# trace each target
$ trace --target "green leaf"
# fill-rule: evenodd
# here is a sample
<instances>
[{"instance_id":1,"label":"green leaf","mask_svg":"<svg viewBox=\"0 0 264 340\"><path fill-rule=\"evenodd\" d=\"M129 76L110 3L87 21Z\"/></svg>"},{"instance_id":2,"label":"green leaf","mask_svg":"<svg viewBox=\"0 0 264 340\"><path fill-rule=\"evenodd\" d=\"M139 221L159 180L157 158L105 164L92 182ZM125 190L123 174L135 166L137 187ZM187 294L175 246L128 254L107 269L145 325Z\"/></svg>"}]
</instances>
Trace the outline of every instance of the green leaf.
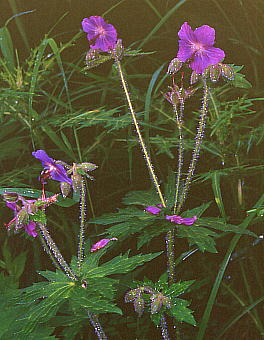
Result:
<instances>
[{"instance_id":1,"label":"green leaf","mask_svg":"<svg viewBox=\"0 0 264 340\"><path fill-rule=\"evenodd\" d=\"M154 190L146 191L133 191L128 193L123 200L122 200L125 205L141 205L143 210L143 207L147 206L156 205L160 203L160 200L158 196L156 191L153 189Z\"/></svg>"},{"instance_id":2,"label":"green leaf","mask_svg":"<svg viewBox=\"0 0 264 340\"><path fill-rule=\"evenodd\" d=\"M175 317L177 321L181 322L185 322L190 324L194 326L196 325L196 322L192 314L194 312L190 309L186 307L189 306L190 303L187 301L182 299L176 298L174 298L173 301L173 305L170 310L171 314Z\"/></svg>"},{"instance_id":3,"label":"green leaf","mask_svg":"<svg viewBox=\"0 0 264 340\"><path fill-rule=\"evenodd\" d=\"M196 244L202 252L207 251L215 253L217 253L217 251L215 247L215 242L213 238L217 236L218 235L214 232L202 227L196 227L195 225L189 226L185 226L181 225L178 229L178 237L185 238L187 238L190 245Z\"/></svg>"},{"instance_id":4,"label":"green leaf","mask_svg":"<svg viewBox=\"0 0 264 340\"><path fill-rule=\"evenodd\" d=\"M129 258L127 254L117 256L111 260L103 264L99 267L87 270L84 265L83 272L85 278L93 277L91 278L98 277L102 277L113 274L126 273L133 270L137 267L144 264L146 262L150 261L161 254L163 252L158 252L160 253L148 254L144 255L140 254Z\"/></svg>"}]
</instances>

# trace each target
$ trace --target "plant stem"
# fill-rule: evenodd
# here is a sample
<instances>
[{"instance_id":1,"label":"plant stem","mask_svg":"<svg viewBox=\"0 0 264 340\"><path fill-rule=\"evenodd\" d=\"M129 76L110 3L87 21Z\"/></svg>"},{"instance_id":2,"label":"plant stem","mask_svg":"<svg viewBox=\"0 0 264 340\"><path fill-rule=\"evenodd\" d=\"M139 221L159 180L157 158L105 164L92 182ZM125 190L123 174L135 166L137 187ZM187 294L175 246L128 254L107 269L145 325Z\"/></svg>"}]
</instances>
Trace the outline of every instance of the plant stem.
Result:
<instances>
[{"instance_id":1,"label":"plant stem","mask_svg":"<svg viewBox=\"0 0 264 340\"><path fill-rule=\"evenodd\" d=\"M168 274L168 281L169 285L173 284L175 281L175 260L174 241L174 230L171 230L167 232L165 239L166 243L167 256L167 260L168 270L167 268Z\"/></svg>"},{"instance_id":2,"label":"plant stem","mask_svg":"<svg viewBox=\"0 0 264 340\"><path fill-rule=\"evenodd\" d=\"M81 265L83 261L84 255L84 236L85 218L86 216L85 211L86 207L85 190L85 186L84 181L82 178L81 185L81 189L80 187L81 192L80 205L80 226L79 235L78 254L78 266L79 272L81 269Z\"/></svg>"},{"instance_id":3,"label":"plant stem","mask_svg":"<svg viewBox=\"0 0 264 340\"><path fill-rule=\"evenodd\" d=\"M161 317L160 324L162 336L163 339L166 340L170 340L169 336L168 331L166 320L164 315Z\"/></svg>"},{"instance_id":4,"label":"plant stem","mask_svg":"<svg viewBox=\"0 0 264 340\"><path fill-rule=\"evenodd\" d=\"M179 205L177 206L176 213L177 214L179 213L185 201L190 185L196 166L198 159L201 146L203 138L206 122L207 111L208 107L209 89L205 79L203 79L204 93L202 101L202 104L200 117L198 125L197 132L195 139L195 146L193 151L192 158L190 163L188 172L184 185L183 189L181 193L179 201Z\"/></svg>"},{"instance_id":5,"label":"plant stem","mask_svg":"<svg viewBox=\"0 0 264 340\"><path fill-rule=\"evenodd\" d=\"M179 133L178 155L178 164L176 180L175 191L174 211L174 215L177 207L179 191L181 182L181 178L183 162L183 158L184 154L183 155L184 150L183 139L183 133L182 129L183 123L184 101L183 98L180 101L180 114L178 111L176 103L175 105L174 103L173 108L176 118L177 125Z\"/></svg>"},{"instance_id":6,"label":"plant stem","mask_svg":"<svg viewBox=\"0 0 264 340\"><path fill-rule=\"evenodd\" d=\"M94 327L94 330L99 340L107 340L107 337L103 330L103 329L100 323L96 314L91 314L93 313L88 312L88 316L90 320L91 325Z\"/></svg>"},{"instance_id":7,"label":"plant stem","mask_svg":"<svg viewBox=\"0 0 264 340\"><path fill-rule=\"evenodd\" d=\"M154 171L153 165L152 165L149 153L148 152L139 127L134 109L130 98L128 86L125 79L124 74L122 70L121 64L119 60L115 60L117 68L125 95L133 121L137 133L144 157L146 161L148 169L156 190L160 198L161 202L164 207L166 206L164 198L159 185L158 179Z\"/></svg>"},{"instance_id":8,"label":"plant stem","mask_svg":"<svg viewBox=\"0 0 264 340\"><path fill-rule=\"evenodd\" d=\"M70 267L64 259L58 248L53 240L50 235L48 231L45 226L41 223L38 223L38 226L45 241L47 246L52 254L56 259L60 266L64 271L67 276L71 279L75 281L77 280L77 276L74 273ZM53 256L52 259L53 261Z\"/></svg>"}]
</instances>

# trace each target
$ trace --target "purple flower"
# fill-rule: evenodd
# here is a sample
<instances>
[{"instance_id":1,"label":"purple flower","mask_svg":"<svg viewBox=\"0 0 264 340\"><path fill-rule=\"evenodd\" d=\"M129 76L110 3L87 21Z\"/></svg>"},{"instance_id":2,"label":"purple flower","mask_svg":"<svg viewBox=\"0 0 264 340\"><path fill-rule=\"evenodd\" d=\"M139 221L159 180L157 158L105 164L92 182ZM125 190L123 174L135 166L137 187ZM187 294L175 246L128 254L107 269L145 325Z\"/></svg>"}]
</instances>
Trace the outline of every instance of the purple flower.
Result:
<instances>
[{"instance_id":1,"label":"purple flower","mask_svg":"<svg viewBox=\"0 0 264 340\"><path fill-rule=\"evenodd\" d=\"M157 206L147 206L145 209L146 211L152 213L150 214L158 215L160 213L161 209L157 207L163 207L162 206L161 204L156 207Z\"/></svg>"},{"instance_id":2,"label":"purple flower","mask_svg":"<svg viewBox=\"0 0 264 340\"><path fill-rule=\"evenodd\" d=\"M72 182L70 178L68 178L67 173L63 166L59 164L53 159L48 156L44 150L37 150L36 152L32 152L33 156L41 161L44 168L44 172L42 174L42 180L44 180L47 178L51 178L54 180L61 182L65 182L71 185L72 185Z\"/></svg>"},{"instance_id":3,"label":"purple flower","mask_svg":"<svg viewBox=\"0 0 264 340\"><path fill-rule=\"evenodd\" d=\"M207 25L202 26L197 28L193 31L187 22L185 22L178 33L179 39L179 49L177 57L181 62L189 61L189 65L193 71L200 75L208 66L217 64L219 62L225 57L224 51L218 48L213 47L215 39L215 30L211 27Z\"/></svg>"},{"instance_id":4,"label":"purple flower","mask_svg":"<svg viewBox=\"0 0 264 340\"><path fill-rule=\"evenodd\" d=\"M93 252L94 252L100 249L105 247L109 242L113 240L117 240L117 238L113 238L109 239L103 239L99 241L93 245L92 246L90 251Z\"/></svg>"},{"instance_id":5,"label":"purple flower","mask_svg":"<svg viewBox=\"0 0 264 340\"><path fill-rule=\"evenodd\" d=\"M193 225L196 220L197 220L197 216L194 216L190 218L182 218L181 216L173 215L166 215L166 219L171 222L176 224Z\"/></svg>"},{"instance_id":6,"label":"purple flower","mask_svg":"<svg viewBox=\"0 0 264 340\"><path fill-rule=\"evenodd\" d=\"M100 50L104 52L108 52L114 48L117 42L117 34L116 30L114 26L105 22L103 18L99 16L91 16L91 17L83 19L82 24L83 31L87 33L87 39L89 40L91 49L96 49Z\"/></svg>"},{"instance_id":7,"label":"purple flower","mask_svg":"<svg viewBox=\"0 0 264 340\"><path fill-rule=\"evenodd\" d=\"M10 229L13 225L16 231L17 230L23 228L30 236L34 237L38 236L36 229L37 224L33 221L29 220L29 214L32 214L32 211L31 206L34 201L35 203L35 200L24 200L23 202L23 206L21 207L17 204L14 202L6 202L7 207L8 207L14 211L15 217L7 224L7 228Z\"/></svg>"},{"instance_id":8,"label":"purple flower","mask_svg":"<svg viewBox=\"0 0 264 340\"><path fill-rule=\"evenodd\" d=\"M176 215L166 215L165 218L169 221L176 224L193 225L196 220L197 220L197 216L194 216L190 218L184 218L180 216ZM161 209L160 209L155 206L147 206L147 207L148 208L144 209L152 214L157 215L161 212ZM162 205L158 205L158 207L162 207Z\"/></svg>"}]
</instances>

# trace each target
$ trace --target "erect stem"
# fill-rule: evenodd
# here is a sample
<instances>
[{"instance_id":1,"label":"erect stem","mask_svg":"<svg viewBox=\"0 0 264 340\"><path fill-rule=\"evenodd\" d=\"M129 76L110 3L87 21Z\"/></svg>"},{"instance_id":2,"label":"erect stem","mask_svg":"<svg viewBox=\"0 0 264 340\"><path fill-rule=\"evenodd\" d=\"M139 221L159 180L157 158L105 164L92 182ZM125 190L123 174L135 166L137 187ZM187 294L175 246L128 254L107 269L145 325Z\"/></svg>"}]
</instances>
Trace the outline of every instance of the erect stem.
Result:
<instances>
[{"instance_id":1,"label":"erect stem","mask_svg":"<svg viewBox=\"0 0 264 340\"><path fill-rule=\"evenodd\" d=\"M182 129L183 123L184 101L183 98L181 98L180 101L180 112L178 112L177 104L173 104L174 113L175 113L177 125L179 133L178 154L178 165L176 179L175 188L174 209L174 214L176 211L176 209L178 201L179 191L181 183L181 178L183 162L183 155L184 150L183 137L183 133Z\"/></svg>"},{"instance_id":2,"label":"erect stem","mask_svg":"<svg viewBox=\"0 0 264 340\"><path fill-rule=\"evenodd\" d=\"M136 114L133 107L132 102L130 98L128 86L125 79L124 74L122 70L121 64L119 60L115 60L117 68L125 95L133 121L137 133L144 157L146 161L150 176L154 184L156 190L160 198L161 203L164 207L166 206L164 198L159 185L158 179L154 171L153 165L152 165L151 161L150 156L145 145L142 135L140 131L139 125L137 121Z\"/></svg>"},{"instance_id":3,"label":"erect stem","mask_svg":"<svg viewBox=\"0 0 264 340\"><path fill-rule=\"evenodd\" d=\"M187 193L189 189L192 178L196 167L202 142L206 123L206 119L208 106L209 92L209 88L207 84L205 79L203 79L204 93L202 101L202 104L200 117L198 125L197 132L195 139L195 146L193 150L192 159L191 159L187 175L182 192L181 193L178 206L177 205L176 214L178 214L179 213L185 201Z\"/></svg>"},{"instance_id":4,"label":"erect stem","mask_svg":"<svg viewBox=\"0 0 264 340\"><path fill-rule=\"evenodd\" d=\"M91 325L93 326L96 334L99 340L107 340L107 337L103 330L103 329L100 323L96 314L91 314L93 313L88 312L88 316L90 320Z\"/></svg>"},{"instance_id":5,"label":"erect stem","mask_svg":"<svg viewBox=\"0 0 264 340\"><path fill-rule=\"evenodd\" d=\"M53 255L52 260L54 261L53 257L55 257L60 266L64 271L67 276L71 279L75 281L77 280L77 277L70 267L64 259L58 248L53 240L50 235L44 224L40 223L38 223L38 226L45 241L52 255Z\"/></svg>"},{"instance_id":6,"label":"erect stem","mask_svg":"<svg viewBox=\"0 0 264 340\"><path fill-rule=\"evenodd\" d=\"M174 230L171 230L167 232L165 240L166 242L167 257L168 273L168 281L169 285L172 285L175 281L175 260L174 241L175 243L174 236Z\"/></svg>"},{"instance_id":7,"label":"erect stem","mask_svg":"<svg viewBox=\"0 0 264 340\"><path fill-rule=\"evenodd\" d=\"M84 230L86 213L85 212L86 207L85 192L85 186L83 178L82 177L80 191L81 191L80 206L80 226L79 235L78 254L78 267L79 271L80 271L84 256Z\"/></svg>"},{"instance_id":8,"label":"erect stem","mask_svg":"<svg viewBox=\"0 0 264 340\"><path fill-rule=\"evenodd\" d=\"M168 330L165 316L164 315L161 317L160 324L162 336L163 339L166 340L170 340L168 332Z\"/></svg>"}]
</instances>

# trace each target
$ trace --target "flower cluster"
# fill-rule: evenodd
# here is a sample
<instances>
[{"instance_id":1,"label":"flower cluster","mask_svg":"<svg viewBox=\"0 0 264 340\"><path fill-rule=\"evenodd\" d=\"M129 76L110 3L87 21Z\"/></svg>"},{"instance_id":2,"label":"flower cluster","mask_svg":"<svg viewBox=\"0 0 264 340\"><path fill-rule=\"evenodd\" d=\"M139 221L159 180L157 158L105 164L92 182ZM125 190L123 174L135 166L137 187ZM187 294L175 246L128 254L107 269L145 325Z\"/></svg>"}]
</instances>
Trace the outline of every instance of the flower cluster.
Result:
<instances>
[{"instance_id":1,"label":"flower cluster","mask_svg":"<svg viewBox=\"0 0 264 340\"><path fill-rule=\"evenodd\" d=\"M165 218L169 221L176 224L180 224L189 225L187 226L193 225L196 220L197 220L197 216L194 216L190 218L184 218L180 216L176 215L166 215ZM148 212L155 215L159 215L159 214L161 211L160 207L163 207L160 205L156 206L148 206L144 209Z\"/></svg>"},{"instance_id":2,"label":"flower cluster","mask_svg":"<svg viewBox=\"0 0 264 340\"><path fill-rule=\"evenodd\" d=\"M34 216L39 215L37 214L48 206L56 201L58 195L54 195L44 200L40 199L36 200L28 200L24 198L24 197L13 192L9 192L4 194L3 195L7 207L14 211L14 217L6 226L8 231L13 230L16 232L20 229L24 229L28 235L34 237L38 236L37 228L37 224L34 220Z\"/></svg>"},{"instance_id":3,"label":"flower cluster","mask_svg":"<svg viewBox=\"0 0 264 340\"><path fill-rule=\"evenodd\" d=\"M151 314L154 314L159 312L163 306L166 308L171 308L171 299L160 292L158 292L151 287L149 286L140 286L140 287L133 289L132 289L126 293L124 299L126 303L128 302L132 302L134 306L134 309L138 316L142 316L145 307L145 303L144 299L143 294L151 294L150 299L151 303L150 304L150 308Z\"/></svg>"},{"instance_id":4,"label":"flower cluster","mask_svg":"<svg viewBox=\"0 0 264 340\"><path fill-rule=\"evenodd\" d=\"M105 247L109 242L115 240L119 240L116 238L113 238L109 239L102 239L93 245L92 246L90 251L93 252L94 252Z\"/></svg>"}]
</instances>

